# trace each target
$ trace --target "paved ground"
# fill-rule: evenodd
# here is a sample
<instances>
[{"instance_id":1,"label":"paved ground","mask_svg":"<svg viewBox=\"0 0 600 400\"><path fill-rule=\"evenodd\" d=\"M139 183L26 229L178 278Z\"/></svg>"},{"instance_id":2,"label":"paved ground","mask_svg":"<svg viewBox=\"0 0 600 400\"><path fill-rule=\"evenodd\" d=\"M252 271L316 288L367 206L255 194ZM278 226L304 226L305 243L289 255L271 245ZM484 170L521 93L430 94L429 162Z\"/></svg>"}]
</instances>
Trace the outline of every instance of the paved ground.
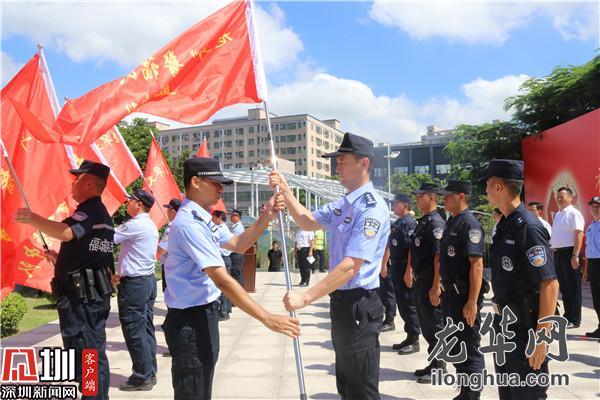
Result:
<instances>
[{"instance_id":1,"label":"paved ground","mask_svg":"<svg viewBox=\"0 0 600 400\"><path fill-rule=\"evenodd\" d=\"M214 399L295 399L299 398L292 339L273 333L235 308L231 319L221 324L221 350L214 381ZM551 373L567 373L570 378L570 386L550 388L548 396L552 399L591 399L600 397L600 343L582 338L583 333L594 329L597 322L591 304L589 286L584 285L583 326L578 329L568 331L568 347L571 358L566 362L550 362ZM298 313L302 323L301 347L307 393L310 399L339 399L335 388L334 355L331 344L328 299L323 299ZM383 399L451 399L456 393L453 388L416 384L412 371L425 365L426 352L400 357L390 346L400 341L405 334L400 330L402 323L397 316L396 323L398 330L381 334L381 360L380 389ZM158 358L158 383L152 392L122 393L117 388L130 374L131 363L123 339L117 315L116 299L113 299L113 306L108 325L108 353L111 369L111 399L172 399L170 368L171 358ZM282 312L282 297L285 291L283 273L258 272L257 277L257 291L252 296L269 310ZM62 346L57 321L5 341L2 346ZM167 350L163 334L160 326L166 314L165 305L161 297L157 300L155 324L157 328L158 354ZM482 397L492 399L497 398L496 387L487 387ZM488 355L486 365L493 370L493 359ZM483 311L490 311L489 300ZM294 275L294 282L300 280ZM313 276L314 282L319 276Z\"/></svg>"}]
</instances>

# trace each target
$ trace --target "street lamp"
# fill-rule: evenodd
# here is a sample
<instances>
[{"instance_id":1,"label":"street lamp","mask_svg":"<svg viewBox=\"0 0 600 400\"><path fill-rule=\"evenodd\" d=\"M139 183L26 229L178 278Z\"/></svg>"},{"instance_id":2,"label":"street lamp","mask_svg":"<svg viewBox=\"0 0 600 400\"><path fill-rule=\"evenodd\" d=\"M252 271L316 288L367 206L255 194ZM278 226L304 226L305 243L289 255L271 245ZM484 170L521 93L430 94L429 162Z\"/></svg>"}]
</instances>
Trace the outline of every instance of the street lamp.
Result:
<instances>
[{"instance_id":1,"label":"street lamp","mask_svg":"<svg viewBox=\"0 0 600 400\"><path fill-rule=\"evenodd\" d=\"M387 158L388 179L388 192L390 199L391 197L391 159L395 159L396 158L400 155L400 151L397 151L391 152L391 145L388 141L388 143L386 143L388 155L383 157Z\"/></svg>"}]
</instances>

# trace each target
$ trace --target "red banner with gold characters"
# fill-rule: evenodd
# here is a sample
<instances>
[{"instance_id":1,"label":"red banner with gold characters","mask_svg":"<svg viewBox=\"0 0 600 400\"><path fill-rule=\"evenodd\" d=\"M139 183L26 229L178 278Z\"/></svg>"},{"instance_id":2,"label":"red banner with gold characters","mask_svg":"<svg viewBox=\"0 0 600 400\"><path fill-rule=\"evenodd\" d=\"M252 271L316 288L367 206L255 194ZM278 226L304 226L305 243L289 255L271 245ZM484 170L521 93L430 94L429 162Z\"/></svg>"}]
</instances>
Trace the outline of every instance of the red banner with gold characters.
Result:
<instances>
[{"instance_id":1,"label":"red banner with gold characters","mask_svg":"<svg viewBox=\"0 0 600 400\"><path fill-rule=\"evenodd\" d=\"M600 110L595 110L577 118L545 131L537 135L522 140L523 156L525 167L525 201L540 201L544 206L544 217L551 223L554 215L558 210L556 199L556 192L560 187L565 186L572 189L575 197L573 205L583 213L587 223L591 223L591 216L587 203L594 196L600 195Z\"/></svg>"},{"instance_id":2,"label":"red banner with gold characters","mask_svg":"<svg viewBox=\"0 0 600 400\"><path fill-rule=\"evenodd\" d=\"M170 200L174 198L183 199L181 192L172 174L156 140L153 136L146 165L145 181L143 189L153 194L156 200L155 204L150 211L150 217L159 229L167 222L165 215L161 210L164 204L168 204Z\"/></svg>"},{"instance_id":3,"label":"red banner with gold characters","mask_svg":"<svg viewBox=\"0 0 600 400\"><path fill-rule=\"evenodd\" d=\"M14 104L24 122L38 139L45 142L60 142L70 144L91 144L131 112L142 112L190 124L198 124L204 122L217 111L232 104L260 102L266 95L262 70L255 72L255 60L259 60L254 34L250 1L235 1L190 28L157 52L145 60L129 74L97 88L75 100L69 99L53 123L40 119L16 98Z\"/></svg>"}]
</instances>

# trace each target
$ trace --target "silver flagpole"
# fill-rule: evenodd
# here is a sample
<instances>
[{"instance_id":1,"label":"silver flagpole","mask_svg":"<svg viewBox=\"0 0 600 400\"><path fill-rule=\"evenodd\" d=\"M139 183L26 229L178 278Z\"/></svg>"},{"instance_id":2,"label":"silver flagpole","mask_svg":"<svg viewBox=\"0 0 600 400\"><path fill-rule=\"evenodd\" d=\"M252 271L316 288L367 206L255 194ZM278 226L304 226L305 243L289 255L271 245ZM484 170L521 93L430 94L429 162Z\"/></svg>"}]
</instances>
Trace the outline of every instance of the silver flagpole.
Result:
<instances>
[{"instance_id":1,"label":"silver flagpole","mask_svg":"<svg viewBox=\"0 0 600 400\"><path fill-rule=\"evenodd\" d=\"M281 233L281 238L282 252L284 264L284 269L287 291L292 291L291 275L288 263L287 251L285 233L284 219L282 211L278 211L278 215L279 229ZM293 340L297 375L300 393L300 400L307 400L303 371L303 367L300 347L299 338L295 337ZM272 136L270 117L266 101L263 101L266 117L268 138L271 155L271 162L273 171L277 171L276 155L274 143ZM296 313L294 309L290 313L291 317L296 318ZM275 186L275 192L279 193L279 187Z\"/></svg>"}]
</instances>

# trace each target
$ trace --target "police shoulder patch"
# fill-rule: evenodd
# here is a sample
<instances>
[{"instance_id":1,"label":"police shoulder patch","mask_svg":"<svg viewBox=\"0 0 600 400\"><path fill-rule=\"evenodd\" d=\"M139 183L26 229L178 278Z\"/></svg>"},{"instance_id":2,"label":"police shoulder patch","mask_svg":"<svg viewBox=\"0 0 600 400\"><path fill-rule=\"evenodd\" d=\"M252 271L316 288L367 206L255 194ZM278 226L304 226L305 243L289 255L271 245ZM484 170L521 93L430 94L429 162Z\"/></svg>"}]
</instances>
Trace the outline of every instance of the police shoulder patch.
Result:
<instances>
[{"instance_id":1,"label":"police shoulder patch","mask_svg":"<svg viewBox=\"0 0 600 400\"><path fill-rule=\"evenodd\" d=\"M368 239L372 239L378 233L380 226L380 222L373 218L366 218L364 222L363 228L363 232L364 236Z\"/></svg>"},{"instance_id":2,"label":"police shoulder patch","mask_svg":"<svg viewBox=\"0 0 600 400\"><path fill-rule=\"evenodd\" d=\"M81 211L77 211L70 217L73 218L75 220L79 222L83 221L88 218L88 215L85 213Z\"/></svg>"},{"instance_id":3,"label":"police shoulder patch","mask_svg":"<svg viewBox=\"0 0 600 400\"><path fill-rule=\"evenodd\" d=\"M532 266L537 267L541 267L545 265L547 261L547 256L545 247L540 245L529 248L526 252L527 257Z\"/></svg>"},{"instance_id":4,"label":"police shoulder patch","mask_svg":"<svg viewBox=\"0 0 600 400\"><path fill-rule=\"evenodd\" d=\"M436 240L441 240L443 235L443 229L441 228L437 228L433 229L433 235Z\"/></svg>"},{"instance_id":5,"label":"police shoulder patch","mask_svg":"<svg viewBox=\"0 0 600 400\"><path fill-rule=\"evenodd\" d=\"M472 243L477 244L478 244L481 242L482 236L481 230L477 229L470 229L468 232L469 239Z\"/></svg>"},{"instance_id":6,"label":"police shoulder patch","mask_svg":"<svg viewBox=\"0 0 600 400\"><path fill-rule=\"evenodd\" d=\"M372 193L368 192L367 191L364 195L365 203L367 208L371 208L375 206L377 203Z\"/></svg>"},{"instance_id":7,"label":"police shoulder patch","mask_svg":"<svg viewBox=\"0 0 600 400\"><path fill-rule=\"evenodd\" d=\"M339 216L341 216L342 212L341 209L337 208L335 210L334 208L334 212L333 210L334 215Z\"/></svg>"},{"instance_id":8,"label":"police shoulder patch","mask_svg":"<svg viewBox=\"0 0 600 400\"><path fill-rule=\"evenodd\" d=\"M213 224L211 228L212 232L216 232L219 228L220 225Z\"/></svg>"}]
</instances>

